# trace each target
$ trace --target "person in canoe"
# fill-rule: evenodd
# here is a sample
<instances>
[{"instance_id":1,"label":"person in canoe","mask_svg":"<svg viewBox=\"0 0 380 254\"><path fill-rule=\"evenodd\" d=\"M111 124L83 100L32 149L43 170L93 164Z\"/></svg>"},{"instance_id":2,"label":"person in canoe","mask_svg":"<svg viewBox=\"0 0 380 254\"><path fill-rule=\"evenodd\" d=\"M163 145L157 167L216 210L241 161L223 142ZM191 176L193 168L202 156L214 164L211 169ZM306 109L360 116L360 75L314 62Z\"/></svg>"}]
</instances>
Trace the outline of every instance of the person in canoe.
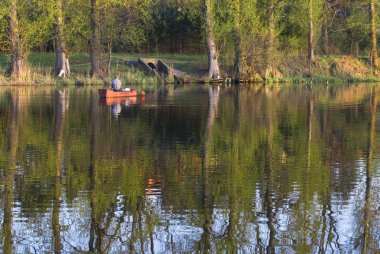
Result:
<instances>
[{"instance_id":1,"label":"person in canoe","mask_svg":"<svg viewBox=\"0 0 380 254\"><path fill-rule=\"evenodd\" d=\"M119 78L117 77L119 76L114 76L116 77L112 80L111 85L111 89L115 91L131 91L132 89L128 87L127 87L123 89L121 88L122 86L122 84Z\"/></svg>"},{"instance_id":2,"label":"person in canoe","mask_svg":"<svg viewBox=\"0 0 380 254\"><path fill-rule=\"evenodd\" d=\"M112 80L111 84L111 88L115 91L120 91L122 86L122 84L119 78L117 77L119 76L114 76L116 77Z\"/></svg>"}]
</instances>

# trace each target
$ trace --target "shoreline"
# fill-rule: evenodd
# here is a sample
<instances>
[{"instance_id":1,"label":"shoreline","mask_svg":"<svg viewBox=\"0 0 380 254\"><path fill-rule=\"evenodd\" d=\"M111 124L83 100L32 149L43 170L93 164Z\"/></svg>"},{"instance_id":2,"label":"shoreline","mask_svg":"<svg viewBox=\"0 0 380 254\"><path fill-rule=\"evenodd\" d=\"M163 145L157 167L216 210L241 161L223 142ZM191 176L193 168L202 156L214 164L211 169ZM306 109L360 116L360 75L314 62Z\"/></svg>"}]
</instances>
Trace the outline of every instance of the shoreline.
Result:
<instances>
[{"instance_id":1,"label":"shoreline","mask_svg":"<svg viewBox=\"0 0 380 254\"><path fill-rule=\"evenodd\" d=\"M0 76L0 86L57 86L61 85L70 86L98 86L102 85L104 86L110 84L112 78L70 77L68 78L57 78L50 76L39 77L38 79L30 80L18 80L13 78L3 77ZM301 84L305 85L312 84L331 84L354 83L380 83L380 77L348 78L344 79L339 77L322 77L302 78L298 77L290 78L285 77L277 80L246 80L239 82L233 82L229 84L241 85L258 84L280 85L283 84ZM157 85L161 83L169 85L172 84L184 84L182 85L191 84L225 84L225 79L215 80L197 80L195 79L183 82L161 82L147 75L147 76L137 79L128 79L123 78L123 85Z\"/></svg>"},{"instance_id":2,"label":"shoreline","mask_svg":"<svg viewBox=\"0 0 380 254\"><path fill-rule=\"evenodd\" d=\"M10 78L5 76L5 71L8 59L4 54L0 54L0 86L7 86L28 85L35 86L46 85L50 86L61 85L106 85L110 83L113 76L118 75L124 85L157 85L162 82L167 83L175 83L173 77L166 80L166 82L157 80L156 76L149 75L146 71L125 64L131 60L150 56L146 54L114 54L108 69L104 69L104 76L90 78L90 72L89 55L81 53L73 54L71 58L71 68L72 76L65 78L59 78L52 76L52 68L54 61L54 54L50 53L33 53L28 56L28 65L24 75L16 78ZM364 57L356 57L345 55L337 56L317 56L312 68L312 75L309 74L310 67L304 57L300 56L292 56L287 58L275 67L271 68L268 77L264 79L260 73L264 73L264 70L257 69L254 74L246 75L242 75L243 84L286 84L290 83L301 84L315 84L319 83L323 84L354 83L375 83L380 82L380 70L374 71L368 63L368 59ZM203 55L169 54L163 54L155 57L164 61L173 68L184 74L183 78L176 80L180 83L222 83L222 80L211 80L207 78L207 58ZM225 59L221 63L222 77L231 77L233 72L231 64L228 64Z\"/></svg>"},{"instance_id":3,"label":"shoreline","mask_svg":"<svg viewBox=\"0 0 380 254\"><path fill-rule=\"evenodd\" d=\"M273 80L261 81L245 81L237 83L231 83L234 85L251 85L255 84L270 85L279 85L298 84L302 85L319 84L343 84L350 83L348 84L363 83L380 83L380 78L351 78L345 79L326 77L319 77L317 78L286 78L274 81ZM0 86L105 86L111 83L111 79L107 80L106 79L90 78L79 79L75 78L58 79L47 77L48 81L35 80L25 81L19 81L7 78L3 79L0 78ZM218 81L195 80L197 81L187 81L183 83L167 82L161 84L170 85L174 84L183 85L222 84L226 82ZM137 80L132 80L127 82L123 82L124 86L142 85L149 86L159 85L161 82L158 81L152 82Z\"/></svg>"}]
</instances>

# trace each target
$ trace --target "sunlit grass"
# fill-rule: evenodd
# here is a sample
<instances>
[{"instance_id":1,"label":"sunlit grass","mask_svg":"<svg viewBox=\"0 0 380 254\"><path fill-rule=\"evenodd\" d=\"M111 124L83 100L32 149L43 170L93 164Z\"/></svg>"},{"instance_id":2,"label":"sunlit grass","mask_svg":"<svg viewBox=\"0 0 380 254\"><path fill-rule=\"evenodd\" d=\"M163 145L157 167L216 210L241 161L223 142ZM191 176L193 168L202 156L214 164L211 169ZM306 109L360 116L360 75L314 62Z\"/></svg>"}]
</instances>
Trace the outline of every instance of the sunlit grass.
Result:
<instances>
[{"instance_id":1,"label":"sunlit grass","mask_svg":"<svg viewBox=\"0 0 380 254\"><path fill-rule=\"evenodd\" d=\"M44 85L63 84L100 85L109 85L113 77L117 75L121 79L123 84L157 84L157 78L146 74L139 69L135 69L127 66L125 61L135 60L142 58L157 58L162 60L172 67L183 72L185 76L190 80L203 80L207 81L207 55L163 54L132 53L128 54L117 53L113 54L109 72L108 71L108 62L106 53L103 56L103 64L102 68L104 73L101 77L91 78L90 72L91 70L90 58L88 54L80 53L70 55L71 76L63 79L54 77L53 73L54 61L55 57L54 53L32 53L28 55L28 67L26 72L20 77L10 79L6 77L6 71L9 57L4 54L0 54L0 84L14 84L18 83L27 84L40 84ZM310 83L339 83L347 81L350 82L379 82L380 78L371 74L370 68L364 59L347 56L316 56L316 62L312 67L312 77L309 77L309 66L307 60L303 57L296 57L284 59L278 68L282 76L267 79L265 83L297 83L301 84ZM232 70L232 63L227 63L225 58L221 57L220 61L224 76L229 76L228 72ZM257 72L250 80L254 82L265 82ZM361 70L356 77L350 70ZM334 69L331 68L334 64L339 67Z\"/></svg>"},{"instance_id":2,"label":"sunlit grass","mask_svg":"<svg viewBox=\"0 0 380 254\"><path fill-rule=\"evenodd\" d=\"M53 72L54 61L55 57L53 53L33 53L28 56L28 66L23 74L15 78L7 78L6 73L7 65L10 58L3 54L0 54L0 84L35 84L44 85L61 84L100 85L109 85L113 76L118 75L124 84L140 83L143 84L152 84L157 82L156 78L151 76L145 75L142 71L127 67L124 60L135 59L131 56L116 54L112 57L110 72L96 78L91 78L90 75L91 67L89 54L73 54L70 59L71 76L63 79L54 77ZM108 69L108 63L105 61L103 68Z\"/></svg>"}]
</instances>

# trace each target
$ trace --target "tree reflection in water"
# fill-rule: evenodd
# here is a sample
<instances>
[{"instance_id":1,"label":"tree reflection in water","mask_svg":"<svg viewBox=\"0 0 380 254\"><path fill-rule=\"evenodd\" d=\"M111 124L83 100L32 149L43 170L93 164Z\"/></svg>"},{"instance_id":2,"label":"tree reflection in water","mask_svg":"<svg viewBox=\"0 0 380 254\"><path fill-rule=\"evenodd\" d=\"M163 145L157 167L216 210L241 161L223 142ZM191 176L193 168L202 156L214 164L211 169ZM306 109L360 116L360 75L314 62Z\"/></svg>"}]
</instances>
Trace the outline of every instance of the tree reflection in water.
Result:
<instances>
[{"instance_id":1,"label":"tree reflection in water","mask_svg":"<svg viewBox=\"0 0 380 254\"><path fill-rule=\"evenodd\" d=\"M370 85L300 88L289 86L216 87L167 87L163 85L145 97L144 103L122 105L116 120L110 113L110 105L100 102L95 88L66 88L63 93L51 88L8 88L0 90L0 139L4 141L0 147L1 215L1 252L8 253L40 252L155 253L182 252L211 253L226 252L271 253L294 252L300 253L321 252L376 252L379 240L378 192L380 180L378 172L379 164L377 114L379 87Z\"/></svg>"}]
</instances>

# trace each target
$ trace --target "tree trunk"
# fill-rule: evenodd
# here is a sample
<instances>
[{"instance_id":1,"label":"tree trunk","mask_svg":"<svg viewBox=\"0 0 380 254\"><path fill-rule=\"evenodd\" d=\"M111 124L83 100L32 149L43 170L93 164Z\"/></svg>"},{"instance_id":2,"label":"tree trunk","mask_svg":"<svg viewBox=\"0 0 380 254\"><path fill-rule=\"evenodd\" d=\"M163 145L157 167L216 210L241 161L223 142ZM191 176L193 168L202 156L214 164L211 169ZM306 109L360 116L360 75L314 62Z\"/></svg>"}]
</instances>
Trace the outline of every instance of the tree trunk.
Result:
<instances>
[{"instance_id":1,"label":"tree trunk","mask_svg":"<svg viewBox=\"0 0 380 254\"><path fill-rule=\"evenodd\" d=\"M329 56L329 33L328 35L329 22L328 17L324 17L323 19L322 26L322 53L327 56ZM330 10L329 8L333 5L335 5L330 1L323 3L323 12L327 14L328 12L329 14Z\"/></svg>"},{"instance_id":2,"label":"tree trunk","mask_svg":"<svg viewBox=\"0 0 380 254\"><path fill-rule=\"evenodd\" d=\"M99 21L99 13L97 5L97 0L91 0L91 14L90 18L91 36L90 54L91 62L91 77L95 77L100 75L100 49L101 47L100 42Z\"/></svg>"},{"instance_id":3,"label":"tree trunk","mask_svg":"<svg viewBox=\"0 0 380 254\"><path fill-rule=\"evenodd\" d=\"M112 39L111 39L108 44L108 69L107 69L109 77L111 75L111 71L112 57Z\"/></svg>"},{"instance_id":4,"label":"tree trunk","mask_svg":"<svg viewBox=\"0 0 380 254\"><path fill-rule=\"evenodd\" d=\"M203 5L203 11L204 17L206 24L206 35L207 39L208 57L209 74L209 78L215 79L220 77L220 72L218 60L219 53L218 53L215 41L213 34L213 21L211 9L212 7L212 0L204 0Z\"/></svg>"},{"instance_id":5,"label":"tree trunk","mask_svg":"<svg viewBox=\"0 0 380 254\"><path fill-rule=\"evenodd\" d=\"M359 57L359 43L357 42L356 41L354 47L355 45L355 53L356 57Z\"/></svg>"},{"instance_id":6,"label":"tree trunk","mask_svg":"<svg viewBox=\"0 0 380 254\"><path fill-rule=\"evenodd\" d=\"M11 57L11 61L8 68L8 74L11 76L18 76L24 71L25 67L24 56L22 48L22 45L20 37L18 21L16 4L15 0L8 0L9 15L7 16L8 28L9 37L10 43Z\"/></svg>"},{"instance_id":7,"label":"tree trunk","mask_svg":"<svg viewBox=\"0 0 380 254\"><path fill-rule=\"evenodd\" d=\"M241 39L240 32L237 30L235 30L234 33L234 49L235 53L234 66L234 78L236 82L238 82L240 81L241 71L241 57L242 53L241 44Z\"/></svg>"},{"instance_id":8,"label":"tree trunk","mask_svg":"<svg viewBox=\"0 0 380 254\"><path fill-rule=\"evenodd\" d=\"M235 16L233 34L233 39L235 55L234 64L234 77L235 81L239 82L240 81L241 67L241 57L242 51L241 44L240 23L240 0L238 0L234 2L234 8Z\"/></svg>"},{"instance_id":9,"label":"tree trunk","mask_svg":"<svg viewBox=\"0 0 380 254\"><path fill-rule=\"evenodd\" d=\"M312 63L315 61L314 48L313 42L314 38L314 33L313 14L313 0L309 0L308 4L309 14L309 23L308 42L308 51L309 69L309 74L311 77L312 73Z\"/></svg>"},{"instance_id":10,"label":"tree trunk","mask_svg":"<svg viewBox=\"0 0 380 254\"><path fill-rule=\"evenodd\" d=\"M268 34L266 42L265 63L265 74L264 72L265 79L268 79L270 75L270 71L272 68L272 63L271 65L274 44L275 34L275 26L274 21L275 23L274 11L275 5L273 0L269 0L268 3L267 14L267 18Z\"/></svg>"},{"instance_id":11,"label":"tree trunk","mask_svg":"<svg viewBox=\"0 0 380 254\"><path fill-rule=\"evenodd\" d=\"M56 14L55 18L56 24L56 45L55 56L56 54L55 63L55 76L61 76L61 75L65 76L69 76L70 74L70 70L69 63L67 58L65 41L64 37L63 22L62 1L63 0L56 0L57 6Z\"/></svg>"},{"instance_id":12,"label":"tree trunk","mask_svg":"<svg viewBox=\"0 0 380 254\"><path fill-rule=\"evenodd\" d=\"M322 27L323 31L322 30L323 34L323 48L322 46L323 53L324 55L329 56L329 41L328 30L327 21L324 21L323 28Z\"/></svg>"},{"instance_id":13,"label":"tree trunk","mask_svg":"<svg viewBox=\"0 0 380 254\"><path fill-rule=\"evenodd\" d=\"M370 3L370 12L371 32L371 39L370 37L371 43L371 61L372 65L376 70L378 67L378 60L377 45L376 26L376 17L375 0L371 0Z\"/></svg>"},{"instance_id":14,"label":"tree trunk","mask_svg":"<svg viewBox=\"0 0 380 254\"><path fill-rule=\"evenodd\" d=\"M156 55L160 54L159 53L159 49L158 42L157 34L155 37L155 41Z\"/></svg>"}]
</instances>

